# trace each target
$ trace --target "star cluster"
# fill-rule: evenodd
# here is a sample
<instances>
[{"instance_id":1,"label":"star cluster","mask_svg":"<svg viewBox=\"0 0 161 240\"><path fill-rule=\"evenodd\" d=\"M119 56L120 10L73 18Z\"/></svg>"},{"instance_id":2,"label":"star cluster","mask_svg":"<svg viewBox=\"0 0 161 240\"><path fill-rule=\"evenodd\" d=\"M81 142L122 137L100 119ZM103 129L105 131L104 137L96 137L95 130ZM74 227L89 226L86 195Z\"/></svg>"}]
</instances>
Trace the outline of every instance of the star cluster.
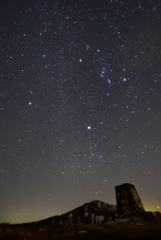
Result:
<instances>
[{"instance_id":1,"label":"star cluster","mask_svg":"<svg viewBox=\"0 0 161 240\"><path fill-rule=\"evenodd\" d=\"M161 155L161 41L161 3L149 0L135 1L115 0L85 1L64 0L56 1L14 1L2 2L0 11L1 25L0 84L0 94L1 104L0 109L1 135L0 150L1 154L0 195L1 222L20 222L37 220L63 213L91 200L98 199L111 204L116 204L114 186L127 182L134 183L147 210L157 211L161 203L160 181Z\"/></svg>"}]
</instances>

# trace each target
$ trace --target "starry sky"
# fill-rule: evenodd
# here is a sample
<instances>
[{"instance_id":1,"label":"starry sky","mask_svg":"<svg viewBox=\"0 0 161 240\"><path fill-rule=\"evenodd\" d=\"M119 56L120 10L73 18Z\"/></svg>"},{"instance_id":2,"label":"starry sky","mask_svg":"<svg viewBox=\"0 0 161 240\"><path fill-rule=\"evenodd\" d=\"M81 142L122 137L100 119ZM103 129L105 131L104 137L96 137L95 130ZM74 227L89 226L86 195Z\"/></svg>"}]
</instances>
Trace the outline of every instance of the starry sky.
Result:
<instances>
[{"instance_id":1,"label":"starry sky","mask_svg":"<svg viewBox=\"0 0 161 240\"><path fill-rule=\"evenodd\" d=\"M62 214L92 200L100 200L110 204L116 204L115 191L114 187L124 183L134 183L146 211L160 211L161 205L161 42L161 2L150 0L135 0L131 1L119 0L40 0L30 0L26 1L18 0L1 1L0 17L0 124L0 222L17 223L21 222L36 221L52 216Z\"/></svg>"}]
</instances>

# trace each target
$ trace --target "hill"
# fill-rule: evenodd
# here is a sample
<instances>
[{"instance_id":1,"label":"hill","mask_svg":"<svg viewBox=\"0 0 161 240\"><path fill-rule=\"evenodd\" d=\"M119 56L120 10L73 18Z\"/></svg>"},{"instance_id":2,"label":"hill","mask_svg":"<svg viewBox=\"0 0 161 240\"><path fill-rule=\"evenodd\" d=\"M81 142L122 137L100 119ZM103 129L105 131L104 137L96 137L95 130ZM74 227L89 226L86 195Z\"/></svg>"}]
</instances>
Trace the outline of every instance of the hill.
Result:
<instances>
[{"instance_id":1,"label":"hill","mask_svg":"<svg viewBox=\"0 0 161 240\"><path fill-rule=\"evenodd\" d=\"M98 240L132 239L146 239L161 240L161 215L159 212L157 213L146 212L141 214L125 216L117 216L116 211L116 206L112 205L99 201L92 201L81 206L65 214L48 218L37 222L28 223L24 224L0 224L0 240L47 240L51 239L56 240L70 240L74 239L78 240L82 239L86 240L88 239L93 240L100 239Z\"/></svg>"}]
</instances>

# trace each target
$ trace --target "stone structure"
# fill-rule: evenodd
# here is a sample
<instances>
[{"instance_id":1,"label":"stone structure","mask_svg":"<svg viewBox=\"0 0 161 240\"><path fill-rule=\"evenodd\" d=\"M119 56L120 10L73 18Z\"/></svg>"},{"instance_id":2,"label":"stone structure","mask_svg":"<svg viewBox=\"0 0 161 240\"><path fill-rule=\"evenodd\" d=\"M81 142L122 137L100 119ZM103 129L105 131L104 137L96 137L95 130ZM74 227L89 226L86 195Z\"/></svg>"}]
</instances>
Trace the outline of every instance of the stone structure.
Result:
<instances>
[{"instance_id":1,"label":"stone structure","mask_svg":"<svg viewBox=\"0 0 161 240\"><path fill-rule=\"evenodd\" d=\"M136 190L134 185L132 184L127 183L115 187L116 193L117 207L117 211L118 215L126 215L140 213L145 212L143 205L139 196Z\"/></svg>"}]
</instances>

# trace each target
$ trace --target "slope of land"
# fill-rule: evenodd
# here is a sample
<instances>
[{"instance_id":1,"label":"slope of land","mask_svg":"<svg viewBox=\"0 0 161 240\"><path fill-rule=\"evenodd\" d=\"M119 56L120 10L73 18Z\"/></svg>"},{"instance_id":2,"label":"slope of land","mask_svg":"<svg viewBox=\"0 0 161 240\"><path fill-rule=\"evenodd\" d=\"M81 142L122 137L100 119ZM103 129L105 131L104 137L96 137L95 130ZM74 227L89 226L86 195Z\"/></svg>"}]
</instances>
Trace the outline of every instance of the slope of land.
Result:
<instances>
[{"instance_id":1,"label":"slope of land","mask_svg":"<svg viewBox=\"0 0 161 240\"><path fill-rule=\"evenodd\" d=\"M33 223L34 224L11 225L0 225L0 240L38 240L42 239L47 240L51 239L56 240L78 240L82 239L87 240L87 239L92 240L105 240L110 239L108 240L123 239L131 239L160 240L161 238L161 221L157 219L150 221L140 221L133 223L125 223L109 224L111 225L105 224L95 224L91 225L79 224L42 224L44 225Z\"/></svg>"},{"instance_id":2,"label":"slope of land","mask_svg":"<svg viewBox=\"0 0 161 240\"><path fill-rule=\"evenodd\" d=\"M80 239L87 240L87 239L94 240L107 240L126 239L131 240L135 239L156 240L161 240L161 215L159 212L157 213L146 212L141 215L129 216L117 216L116 211L116 206L111 205L104 203L100 201L93 201L60 216L56 216L36 222L23 224L0 224L0 240L58 240L82 240Z\"/></svg>"}]
</instances>

